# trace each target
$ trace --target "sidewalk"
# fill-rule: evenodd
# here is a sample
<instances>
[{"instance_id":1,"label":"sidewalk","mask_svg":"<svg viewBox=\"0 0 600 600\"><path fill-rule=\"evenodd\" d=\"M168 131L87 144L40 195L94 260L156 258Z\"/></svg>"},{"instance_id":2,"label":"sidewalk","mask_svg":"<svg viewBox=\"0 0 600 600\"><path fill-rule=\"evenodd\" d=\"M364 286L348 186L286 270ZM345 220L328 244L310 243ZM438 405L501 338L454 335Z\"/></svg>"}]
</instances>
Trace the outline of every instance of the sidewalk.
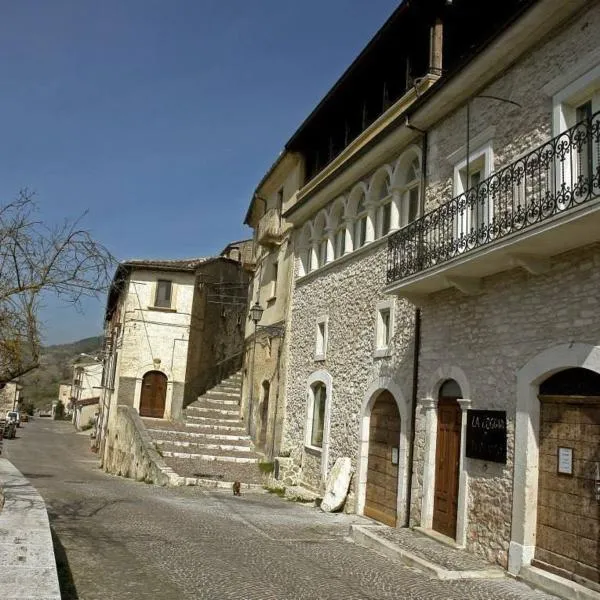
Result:
<instances>
[{"instance_id":1,"label":"sidewalk","mask_svg":"<svg viewBox=\"0 0 600 600\"><path fill-rule=\"evenodd\" d=\"M453 547L416 530L405 528L397 529L388 527L384 525L351 525L351 537L358 544L375 550L391 558L421 569L441 580L502 578L507 575L501 567L490 564L462 549Z\"/></svg>"}]
</instances>

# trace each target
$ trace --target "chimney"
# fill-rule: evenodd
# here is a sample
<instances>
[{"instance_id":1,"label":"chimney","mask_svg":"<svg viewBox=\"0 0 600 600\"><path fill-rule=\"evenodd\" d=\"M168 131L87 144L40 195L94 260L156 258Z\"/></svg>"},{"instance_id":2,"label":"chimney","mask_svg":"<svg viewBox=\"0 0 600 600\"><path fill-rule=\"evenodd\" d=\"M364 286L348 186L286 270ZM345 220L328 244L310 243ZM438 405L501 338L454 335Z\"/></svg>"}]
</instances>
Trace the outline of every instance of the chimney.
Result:
<instances>
[{"instance_id":1,"label":"chimney","mask_svg":"<svg viewBox=\"0 0 600 600\"><path fill-rule=\"evenodd\" d=\"M442 72L443 44L443 26L441 18L437 17L430 30L430 61L429 72L434 75L441 76Z\"/></svg>"}]
</instances>

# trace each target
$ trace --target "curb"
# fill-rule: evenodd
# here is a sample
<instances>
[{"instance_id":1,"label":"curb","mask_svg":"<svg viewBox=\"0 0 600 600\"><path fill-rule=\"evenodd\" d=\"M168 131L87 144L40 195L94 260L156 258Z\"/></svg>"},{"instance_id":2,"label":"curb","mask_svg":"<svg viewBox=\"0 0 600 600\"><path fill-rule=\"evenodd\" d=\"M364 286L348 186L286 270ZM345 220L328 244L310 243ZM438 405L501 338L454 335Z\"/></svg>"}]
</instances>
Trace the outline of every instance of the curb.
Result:
<instances>
[{"instance_id":1,"label":"curb","mask_svg":"<svg viewBox=\"0 0 600 600\"><path fill-rule=\"evenodd\" d=\"M505 572L499 568L493 567L482 570L467 570L463 571L449 570L425 559L399 546L377 536L366 527L352 524L350 528L351 538L359 545L376 551L392 559L400 561L409 566L418 568L441 580L480 579L505 578Z\"/></svg>"}]
</instances>

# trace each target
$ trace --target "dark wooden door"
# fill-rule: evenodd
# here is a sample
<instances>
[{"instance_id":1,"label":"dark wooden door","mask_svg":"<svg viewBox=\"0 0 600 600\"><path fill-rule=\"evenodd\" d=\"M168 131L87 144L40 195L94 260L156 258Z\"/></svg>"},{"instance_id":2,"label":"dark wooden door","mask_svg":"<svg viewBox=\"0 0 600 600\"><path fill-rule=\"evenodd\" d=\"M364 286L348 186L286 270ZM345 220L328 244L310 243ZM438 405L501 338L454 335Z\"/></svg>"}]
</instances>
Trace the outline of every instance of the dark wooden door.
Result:
<instances>
[{"instance_id":1,"label":"dark wooden door","mask_svg":"<svg viewBox=\"0 0 600 600\"><path fill-rule=\"evenodd\" d=\"M142 381L142 388L140 402L140 415L147 417L163 418L164 414L166 398L167 378L163 373L156 371L152 371L145 374Z\"/></svg>"},{"instance_id":2,"label":"dark wooden door","mask_svg":"<svg viewBox=\"0 0 600 600\"><path fill-rule=\"evenodd\" d=\"M392 454L398 452L401 422L396 402L393 396L388 392L383 392L376 400L371 413L370 422L366 493L364 514L385 524L395 527L397 520L397 494L399 465L392 462Z\"/></svg>"},{"instance_id":3,"label":"dark wooden door","mask_svg":"<svg viewBox=\"0 0 600 600\"><path fill-rule=\"evenodd\" d=\"M435 482L433 522L433 529L452 538L456 537L456 526L458 491L458 483L460 452L461 422L461 410L455 398L440 398L438 405L438 420L436 454Z\"/></svg>"}]
</instances>

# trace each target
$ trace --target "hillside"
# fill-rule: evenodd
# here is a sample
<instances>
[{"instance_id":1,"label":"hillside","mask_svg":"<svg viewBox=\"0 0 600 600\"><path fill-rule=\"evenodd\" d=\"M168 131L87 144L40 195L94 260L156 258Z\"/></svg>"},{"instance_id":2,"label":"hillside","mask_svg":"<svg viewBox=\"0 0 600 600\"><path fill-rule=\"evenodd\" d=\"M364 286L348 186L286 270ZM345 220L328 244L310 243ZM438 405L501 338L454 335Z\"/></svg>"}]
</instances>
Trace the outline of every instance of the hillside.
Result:
<instances>
[{"instance_id":1,"label":"hillside","mask_svg":"<svg viewBox=\"0 0 600 600\"><path fill-rule=\"evenodd\" d=\"M70 383L72 378L72 361L82 353L97 355L102 349L102 335L83 339L68 344L64 344L48 346L43 349L40 361L41 365L38 369L22 377L21 381L24 387L22 393L26 402L31 402L37 407L43 408L51 406L52 401L58 398L58 387L60 383Z\"/></svg>"}]
</instances>

